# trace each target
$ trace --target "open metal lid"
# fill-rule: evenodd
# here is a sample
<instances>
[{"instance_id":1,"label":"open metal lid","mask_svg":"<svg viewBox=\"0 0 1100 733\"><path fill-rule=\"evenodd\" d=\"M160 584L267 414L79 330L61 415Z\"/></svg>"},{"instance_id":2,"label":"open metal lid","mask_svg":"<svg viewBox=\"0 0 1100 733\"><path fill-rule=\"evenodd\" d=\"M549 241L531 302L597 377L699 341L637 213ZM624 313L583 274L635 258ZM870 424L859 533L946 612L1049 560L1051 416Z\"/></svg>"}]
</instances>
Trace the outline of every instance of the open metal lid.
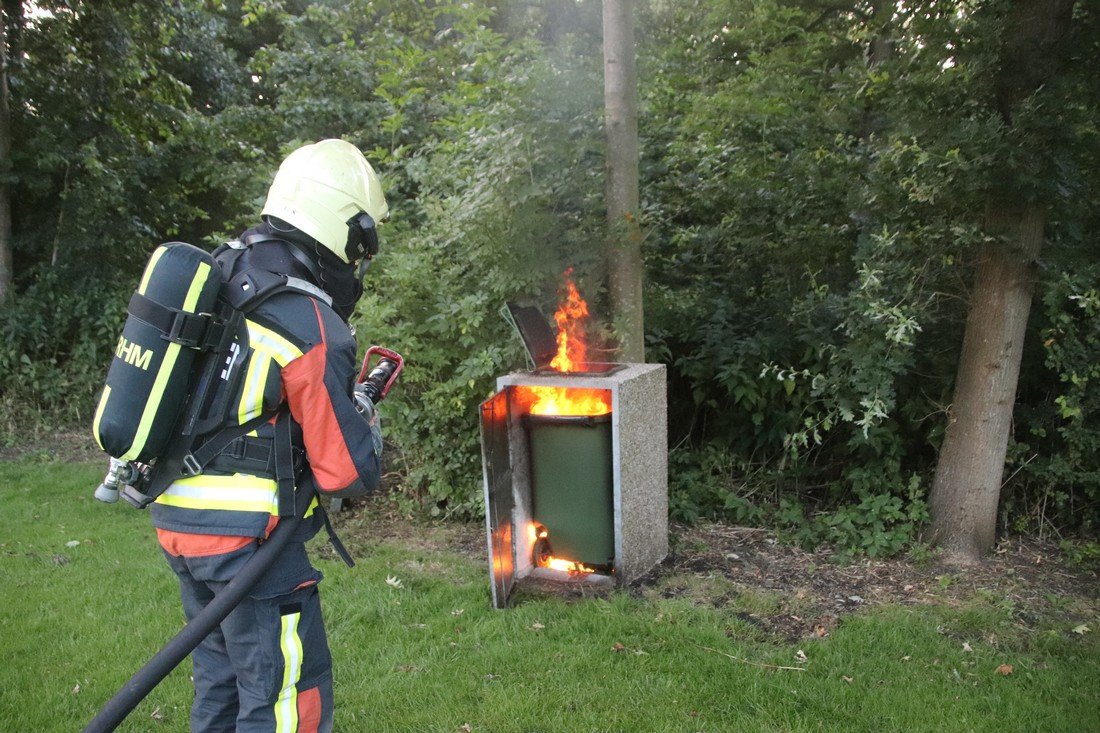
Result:
<instances>
[{"instance_id":1,"label":"open metal lid","mask_svg":"<svg viewBox=\"0 0 1100 733\"><path fill-rule=\"evenodd\" d=\"M557 352L556 336L545 316L536 306L522 305L509 301L502 312L505 317L517 331L523 343L528 358L533 369L541 369L549 366Z\"/></svg>"}]
</instances>

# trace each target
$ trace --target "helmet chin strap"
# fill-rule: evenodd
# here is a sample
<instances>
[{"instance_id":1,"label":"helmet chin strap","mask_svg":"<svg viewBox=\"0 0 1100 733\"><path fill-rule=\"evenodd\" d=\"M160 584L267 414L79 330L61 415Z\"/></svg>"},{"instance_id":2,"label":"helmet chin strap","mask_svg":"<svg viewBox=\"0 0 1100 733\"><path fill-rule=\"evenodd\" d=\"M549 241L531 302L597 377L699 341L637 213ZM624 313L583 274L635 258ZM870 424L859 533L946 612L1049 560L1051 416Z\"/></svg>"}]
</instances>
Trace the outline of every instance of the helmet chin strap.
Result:
<instances>
[{"instance_id":1,"label":"helmet chin strap","mask_svg":"<svg viewBox=\"0 0 1100 733\"><path fill-rule=\"evenodd\" d=\"M286 248L294 259L303 265L312 275L317 285L321 285L322 274L319 263L316 262L294 244L292 243Z\"/></svg>"}]
</instances>

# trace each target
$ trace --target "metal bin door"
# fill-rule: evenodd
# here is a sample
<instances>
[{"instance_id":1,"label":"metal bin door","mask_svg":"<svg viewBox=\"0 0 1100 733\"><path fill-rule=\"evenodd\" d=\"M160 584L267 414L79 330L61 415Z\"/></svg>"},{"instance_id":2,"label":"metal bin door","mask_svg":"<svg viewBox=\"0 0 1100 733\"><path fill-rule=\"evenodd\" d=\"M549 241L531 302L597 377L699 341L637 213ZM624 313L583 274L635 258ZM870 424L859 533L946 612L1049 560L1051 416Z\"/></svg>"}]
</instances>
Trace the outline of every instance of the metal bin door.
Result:
<instances>
[{"instance_id":1,"label":"metal bin door","mask_svg":"<svg viewBox=\"0 0 1100 733\"><path fill-rule=\"evenodd\" d=\"M505 608L515 582L514 548L513 541L513 513L514 503L508 435L508 391L504 390L483 403L480 408L480 422L487 530L493 607L498 609Z\"/></svg>"}]
</instances>

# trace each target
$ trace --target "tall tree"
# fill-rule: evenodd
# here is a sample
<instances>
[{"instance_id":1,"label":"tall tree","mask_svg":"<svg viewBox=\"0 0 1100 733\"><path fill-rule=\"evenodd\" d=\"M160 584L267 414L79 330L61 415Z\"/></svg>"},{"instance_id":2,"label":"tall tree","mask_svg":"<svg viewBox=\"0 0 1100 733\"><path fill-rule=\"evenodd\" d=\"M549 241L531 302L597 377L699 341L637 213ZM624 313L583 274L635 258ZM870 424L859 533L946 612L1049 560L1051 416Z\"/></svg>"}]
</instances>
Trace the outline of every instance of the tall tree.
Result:
<instances>
[{"instance_id":1,"label":"tall tree","mask_svg":"<svg viewBox=\"0 0 1100 733\"><path fill-rule=\"evenodd\" d=\"M1036 276L1036 263L1043 244L1048 210L1023 183L1030 172L1010 163L1002 171L1007 175L990 191L983 223L989 239L980 249L947 429L940 453L930 500L931 523L930 539L944 549L950 559L962 563L974 563L993 546L997 511L1026 330ZM1022 106L1059 72L1061 47L1072 25L1074 0L1016 0L1009 9L1004 20L998 66L993 83L995 103L1003 124L1011 129ZM1036 137L1028 142L1041 150L1045 140Z\"/></svg>"},{"instance_id":2,"label":"tall tree","mask_svg":"<svg viewBox=\"0 0 1100 733\"><path fill-rule=\"evenodd\" d=\"M609 290L613 315L620 337L620 359L631 362L644 362L643 300L642 295L643 265L641 251L642 236L638 220L639 198L639 154L637 116L637 80L633 23L633 0L605 0L603 4L603 27L605 118L607 137L607 174L605 196L607 205Z\"/></svg>"},{"instance_id":3,"label":"tall tree","mask_svg":"<svg viewBox=\"0 0 1100 733\"><path fill-rule=\"evenodd\" d=\"M8 178L11 167L10 157L12 144L11 122L9 98L9 46L8 25L9 17L17 19L21 17L21 0L12 1L4 2L0 15L0 303L5 302L11 295L13 280L11 199Z\"/></svg>"}]
</instances>

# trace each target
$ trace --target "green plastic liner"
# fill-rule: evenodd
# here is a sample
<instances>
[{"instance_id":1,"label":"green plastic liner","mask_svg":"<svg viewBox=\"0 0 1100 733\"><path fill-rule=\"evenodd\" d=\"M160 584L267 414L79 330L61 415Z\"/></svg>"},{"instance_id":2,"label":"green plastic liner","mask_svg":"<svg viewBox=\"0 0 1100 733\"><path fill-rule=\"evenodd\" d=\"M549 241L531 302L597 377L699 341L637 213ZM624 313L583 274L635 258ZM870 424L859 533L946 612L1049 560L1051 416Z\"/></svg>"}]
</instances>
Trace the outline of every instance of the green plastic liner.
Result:
<instances>
[{"instance_id":1,"label":"green plastic liner","mask_svg":"<svg viewBox=\"0 0 1100 733\"><path fill-rule=\"evenodd\" d=\"M528 433L531 460L533 520L546 527L553 556L588 565L613 566L615 553L614 532L611 414L598 416L571 416L525 415L524 422Z\"/></svg>"}]
</instances>

